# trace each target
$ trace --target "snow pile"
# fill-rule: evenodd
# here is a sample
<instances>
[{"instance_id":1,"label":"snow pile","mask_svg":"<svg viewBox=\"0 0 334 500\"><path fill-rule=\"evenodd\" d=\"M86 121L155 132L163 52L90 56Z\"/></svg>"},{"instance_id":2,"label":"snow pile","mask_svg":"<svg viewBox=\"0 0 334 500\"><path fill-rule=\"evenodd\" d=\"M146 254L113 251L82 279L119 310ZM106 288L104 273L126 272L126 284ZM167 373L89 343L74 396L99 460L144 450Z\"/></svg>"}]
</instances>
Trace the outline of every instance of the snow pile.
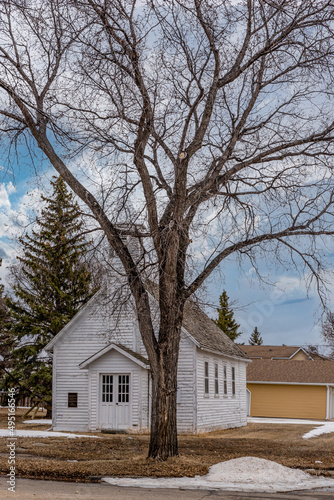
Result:
<instances>
[{"instance_id":1,"label":"snow pile","mask_svg":"<svg viewBox=\"0 0 334 500\"><path fill-rule=\"evenodd\" d=\"M321 435L321 434L332 433L334 432L334 422L327 422L327 423L310 431L302 436L304 438L302 439L307 439Z\"/></svg>"},{"instance_id":2,"label":"snow pile","mask_svg":"<svg viewBox=\"0 0 334 500\"><path fill-rule=\"evenodd\" d=\"M116 486L126 486L150 488L165 488L188 489L215 490L271 492L302 490L307 490L317 488L334 487L334 480L326 478L312 476L302 471L288 468L271 461L254 457L244 457L216 464L210 468L209 473L205 476L197 476L194 478L185 477L181 478L159 478L155 479L151 478L102 478L102 480Z\"/></svg>"},{"instance_id":3,"label":"snow pile","mask_svg":"<svg viewBox=\"0 0 334 500\"><path fill-rule=\"evenodd\" d=\"M86 435L81 435L69 433L61 432L48 431L26 430L15 430L14 436L10 433L8 429L0 429L0 437L8 437L6 438L14 437L23 437L44 438L55 437L78 438L80 437L85 438L97 438L100 436Z\"/></svg>"},{"instance_id":4,"label":"snow pile","mask_svg":"<svg viewBox=\"0 0 334 500\"><path fill-rule=\"evenodd\" d=\"M261 484L270 484L274 482L293 483L309 479L310 477L308 474L300 470L289 468L275 462L255 457L241 457L243 458L234 459L216 464L209 469L209 473L206 477L208 481L223 482L244 483L253 482Z\"/></svg>"}]
</instances>

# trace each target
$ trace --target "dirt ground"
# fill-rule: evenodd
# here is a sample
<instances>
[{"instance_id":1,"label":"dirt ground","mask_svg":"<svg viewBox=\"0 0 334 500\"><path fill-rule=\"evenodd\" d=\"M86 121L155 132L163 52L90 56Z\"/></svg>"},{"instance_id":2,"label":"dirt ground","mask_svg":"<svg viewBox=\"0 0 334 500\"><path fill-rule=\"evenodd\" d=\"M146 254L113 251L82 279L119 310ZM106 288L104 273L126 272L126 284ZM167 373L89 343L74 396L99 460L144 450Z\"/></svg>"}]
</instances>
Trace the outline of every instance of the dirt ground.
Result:
<instances>
[{"instance_id":1,"label":"dirt ground","mask_svg":"<svg viewBox=\"0 0 334 500\"><path fill-rule=\"evenodd\" d=\"M16 438L16 473L18 477L44 478L80 481L90 481L95 479L91 476L129 476L174 477L202 475L207 473L210 466L218 462L245 456L252 456L272 460L292 468L312 469L314 474L334 475L334 434L327 434L306 440L302 440L302 435L311 429L311 425L295 425L251 424L247 427L214 432L199 436L179 436L179 456L164 462L158 462L146 459L149 439L149 435L121 434L98 434L101 438L78 438L74 439L62 438ZM8 439L3 437L0 441L0 474L8 474ZM23 424L21 415L17 414L16 429L46 430L49 425ZM0 413L0 428L7 428L7 411L2 409ZM45 416L40 412L39 417Z\"/></svg>"}]
</instances>

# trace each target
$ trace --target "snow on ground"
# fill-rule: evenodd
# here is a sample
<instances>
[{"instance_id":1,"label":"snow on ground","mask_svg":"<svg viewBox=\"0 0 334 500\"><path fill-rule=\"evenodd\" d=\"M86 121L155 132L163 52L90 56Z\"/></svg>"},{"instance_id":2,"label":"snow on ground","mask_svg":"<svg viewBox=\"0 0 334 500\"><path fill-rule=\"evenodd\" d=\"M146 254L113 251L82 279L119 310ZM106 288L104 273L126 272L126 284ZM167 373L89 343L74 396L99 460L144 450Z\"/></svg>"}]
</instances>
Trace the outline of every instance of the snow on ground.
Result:
<instances>
[{"instance_id":1,"label":"snow on ground","mask_svg":"<svg viewBox=\"0 0 334 500\"><path fill-rule=\"evenodd\" d=\"M77 438L81 437L85 438L97 438L100 436L88 435L80 435L72 433L59 432L49 431L27 430L15 430L14 435L11 434L8 429L0 429L0 438L3 437L11 438L16 437L30 437L37 438L35 437L42 438L56 437Z\"/></svg>"},{"instance_id":2,"label":"snow on ground","mask_svg":"<svg viewBox=\"0 0 334 500\"><path fill-rule=\"evenodd\" d=\"M303 435L303 439L307 439L318 436L324 434L329 433L333 433L334 431L334 422L327 422L327 423L321 426L314 429Z\"/></svg>"},{"instance_id":3,"label":"snow on ground","mask_svg":"<svg viewBox=\"0 0 334 500\"><path fill-rule=\"evenodd\" d=\"M274 492L315 489L329 487L334 487L334 479L323 478L318 476L312 476L300 470L292 469L281 465L275 462L254 457L243 457L216 464L209 469L209 473L205 476L196 476L192 478L185 477L181 478L102 478L103 481L113 485L152 488L200 489L207 490L218 490L241 491Z\"/></svg>"},{"instance_id":4,"label":"snow on ground","mask_svg":"<svg viewBox=\"0 0 334 500\"><path fill-rule=\"evenodd\" d=\"M52 423L52 419L32 419L30 420L26 420L22 422L25 424L36 424L47 425L51 425Z\"/></svg>"},{"instance_id":5,"label":"snow on ground","mask_svg":"<svg viewBox=\"0 0 334 500\"><path fill-rule=\"evenodd\" d=\"M318 436L323 434L330 433L334 432L334 422L332 421L330 422L326 420L319 421L315 420L297 419L288 419L272 418L248 417L247 420L248 423L255 423L286 424L298 424L319 426L303 435L303 439L307 439Z\"/></svg>"}]
</instances>

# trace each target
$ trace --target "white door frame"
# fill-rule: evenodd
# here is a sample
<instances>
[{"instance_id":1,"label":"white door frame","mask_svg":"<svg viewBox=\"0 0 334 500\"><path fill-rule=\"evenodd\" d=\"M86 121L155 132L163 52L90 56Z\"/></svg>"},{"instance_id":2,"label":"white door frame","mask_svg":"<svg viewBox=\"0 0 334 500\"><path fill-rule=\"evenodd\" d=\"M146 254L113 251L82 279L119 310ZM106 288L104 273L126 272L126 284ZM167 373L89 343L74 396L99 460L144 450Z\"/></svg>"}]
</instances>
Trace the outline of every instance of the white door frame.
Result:
<instances>
[{"instance_id":1,"label":"white door frame","mask_svg":"<svg viewBox=\"0 0 334 500\"><path fill-rule=\"evenodd\" d=\"M102 378L105 374L113 377L113 405L116 423L116 425L112 425L109 427L104 426L103 428L118 429L126 429L131 427L132 417L132 372L128 371L124 372L118 372L116 373L112 372L108 372L103 371L98 373L98 428L102 428ZM119 424L116 417L120 416L120 408L126 405L121 402L117 401L119 394L119 376L129 376L129 400L127 405L128 407L128 422Z\"/></svg>"}]
</instances>

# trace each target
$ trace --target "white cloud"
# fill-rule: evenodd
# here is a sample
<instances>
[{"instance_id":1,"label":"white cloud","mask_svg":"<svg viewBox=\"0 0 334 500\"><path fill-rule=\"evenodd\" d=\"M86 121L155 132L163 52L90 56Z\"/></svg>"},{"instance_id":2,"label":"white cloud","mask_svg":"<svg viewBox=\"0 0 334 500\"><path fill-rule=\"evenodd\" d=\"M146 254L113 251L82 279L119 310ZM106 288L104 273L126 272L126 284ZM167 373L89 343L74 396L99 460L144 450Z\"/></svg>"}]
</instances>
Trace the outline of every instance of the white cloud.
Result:
<instances>
[{"instance_id":1,"label":"white cloud","mask_svg":"<svg viewBox=\"0 0 334 500\"><path fill-rule=\"evenodd\" d=\"M0 208L4 207L6 209L10 209L11 205L9 198L9 194L4 183L1 183L0 186Z\"/></svg>"},{"instance_id":2,"label":"white cloud","mask_svg":"<svg viewBox=\"0 0 334 500\"><path fill-rule=\"evenodd\" d=\"M6 188L8 195L12 194L16 192L17 192L17 188L14 186L12 182L9 182L6 187Z\"/></svg>"}]
</instances>

